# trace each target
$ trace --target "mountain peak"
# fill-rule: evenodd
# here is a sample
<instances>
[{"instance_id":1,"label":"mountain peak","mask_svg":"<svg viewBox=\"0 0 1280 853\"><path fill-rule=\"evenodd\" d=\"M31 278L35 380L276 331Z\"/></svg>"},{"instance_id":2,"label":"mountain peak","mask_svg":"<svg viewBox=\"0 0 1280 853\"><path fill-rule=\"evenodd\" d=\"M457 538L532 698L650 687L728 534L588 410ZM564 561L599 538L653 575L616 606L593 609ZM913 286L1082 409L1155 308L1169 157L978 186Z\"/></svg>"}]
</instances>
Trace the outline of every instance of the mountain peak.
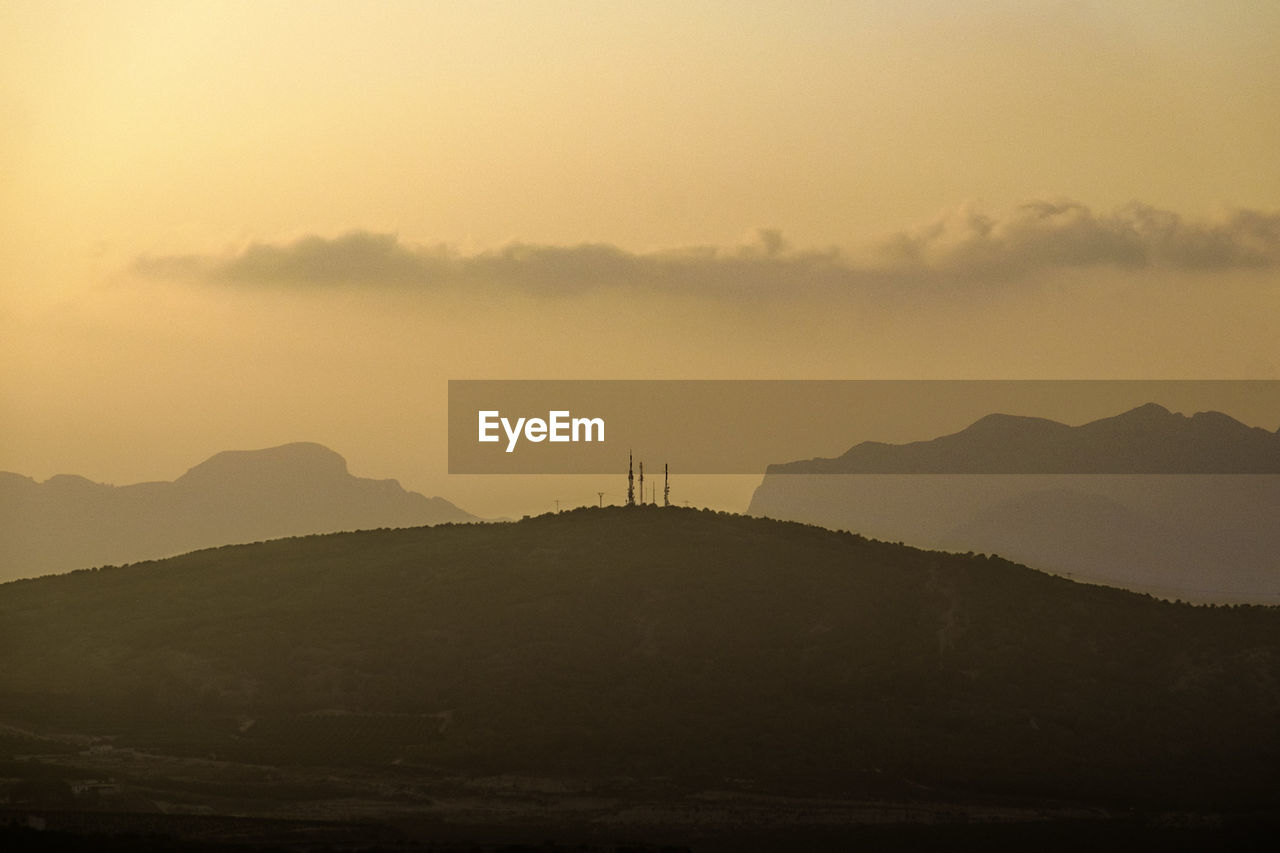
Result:
<instances>
[{"instance_id":1,"label":"mountain peak","mask_svg":"<svg viewBox=\"0 0 1280 853\"><path fill-rule=\"evenodd\" d=\"M998 413L994 413L983 416L961 432L968 433L975 432L1001 434L1010 432L1032 430L1061 429L1064 425L1046 418Z\"/></svg>"},{"instance_id":2,"label":"mountain peak","mask_svg":"<svg viewBox=\"0 0 1280 853\"><path fill-rule=\"evenodd\" d=\"M61 489L95 489L110 488L99 483L94 482L80 475L68 474L57 474L44 481L44 485Z\"/></svg>"},{"instance_id":3,"label":"mountain peak","mask_svg":"<svg viewBox=\"0 0 1280 853\"><path fill-rule=\"evenodd\" d=\"M219 452L172 481L140 483L119 487L91 482L79 476L61 475L41 484L16 474L0 475L0 579L113 563L134 562L212 546L344 530L415 526L475 519L445 499L407 491L395 481L353 477L343 456L316 442L298 442L262 449Z\"/></svg>"},{"instance_id":4,"label":"mountain peak","mask_svg":"<svg viewBox=\"0 0 1280 853\"><path fill-rule=\"evenodd\" d=\"M1153 402L1149 402L1120 414L1114 417L1124 419L1155 418L1182 417L1181 415L1176 415L1164 406Z\"/></svg>"},{"instance_id":5,"label":"mountain peak","mask_svg":"<svg viewBox=\"0 0 1280 853\"><path fill-rule=\"evenodd\" d=\"M1227 426L1238 425L1243 426L1240 422L1230 416L1218 411L1212 411L1197 412L1191 416L1191 421L1195 423L1212 424L1217 424Z\"/></svg>"},{"instance_id":6,"label":"mountain peak","mask_svg":"<svg viewBox=\"0 0 1280 853\"><path fill-rule=\"evenodd\" d=\"M1249 426L1221 412L1200 412L1190 418L1151 401L1128 411L1074 427L1044 418L1002 414L986 415L959 432L928 441L899 445L866 442L856 445L837 459L804 461L769 467L772 473L988 474L1254 474L1280 472L1280 444L1273 433Z\"/></svg>"},{"instance_id":7,"label":"mountain peak","mask_svg":"<svg viewBox=\"0 0 1280 853\"><path fill-rule=\"evenodd\" d=\"M184 484L221 482L245 479L255 481L269 480L294 485L342 479L350 476L346 461L340 454L320 444L311 442L295 442L275 447L256 450L222 451L190 469L175 482Z\"/></svg>"}]
</instances>

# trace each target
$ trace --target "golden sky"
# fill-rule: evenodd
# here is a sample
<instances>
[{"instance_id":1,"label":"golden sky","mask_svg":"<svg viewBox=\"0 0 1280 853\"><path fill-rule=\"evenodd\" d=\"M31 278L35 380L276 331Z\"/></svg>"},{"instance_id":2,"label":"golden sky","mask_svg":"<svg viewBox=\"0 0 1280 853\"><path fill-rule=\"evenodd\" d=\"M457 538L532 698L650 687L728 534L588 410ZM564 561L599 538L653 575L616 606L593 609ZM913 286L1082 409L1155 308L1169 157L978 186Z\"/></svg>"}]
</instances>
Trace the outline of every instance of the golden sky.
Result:
<instances>
[{"instance_id":1,"label":"golden sky","mask_svg":"<svg viewBox=\"0 0 1280 853\"><path fill-rule=\"evenodd\" d=\"M850 378L1280 378L1280 4L1272 2L643 2L5 2L0 22L0 468L43 478L63 470L114 483L173 477L217 451L313 439L344 454L357 475L390 477L480 512L516 512L516 502L490 498L493 482L444 474L443 411L446 379L523 377Z\"/></svg>"}]
</instances>

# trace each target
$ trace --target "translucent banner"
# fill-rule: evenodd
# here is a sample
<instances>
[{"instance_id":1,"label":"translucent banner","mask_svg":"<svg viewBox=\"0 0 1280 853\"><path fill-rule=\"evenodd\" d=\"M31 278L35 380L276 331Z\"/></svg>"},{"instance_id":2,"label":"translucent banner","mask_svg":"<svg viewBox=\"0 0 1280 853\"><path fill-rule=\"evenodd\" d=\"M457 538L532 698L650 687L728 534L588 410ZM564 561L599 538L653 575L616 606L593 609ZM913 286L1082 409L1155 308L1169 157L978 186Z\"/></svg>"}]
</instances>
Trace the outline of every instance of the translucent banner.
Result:
<instances>
[{"instance_id":1,"label":"translucent banner","mask_svg":"<svg viewBox=\"0 0 1280 853\"><path fill-rule=\"evenodd\" d=\"M449 471L455 474L614 474L626 471L630 459L658 473L665 466L681 474L1101 474L1229 474L1280 473L1280 380L467 380L449 381Z\"/></svg>"}]
</instances>

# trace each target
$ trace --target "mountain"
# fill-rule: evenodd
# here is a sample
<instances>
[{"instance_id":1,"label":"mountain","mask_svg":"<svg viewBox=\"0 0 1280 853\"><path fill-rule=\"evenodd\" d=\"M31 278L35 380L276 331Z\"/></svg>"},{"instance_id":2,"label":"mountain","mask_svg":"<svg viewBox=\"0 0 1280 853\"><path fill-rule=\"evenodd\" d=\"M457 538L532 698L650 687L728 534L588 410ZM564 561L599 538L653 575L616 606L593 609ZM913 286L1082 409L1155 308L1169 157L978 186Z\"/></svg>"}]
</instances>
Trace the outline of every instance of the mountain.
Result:
<instances>
[{"instance_id":1,"label":"mountain","mask_svg":"<svg viewBox=\"0 0 1280 853\"><path fill-rule=\"evenodd\" d=\"M342 456L315 443L295 443L262 450L220 452L172 482L152 482L119 487L96 483L79 476L59 475L41 483L17 474L0 471L0 579L39 575L110 563L124 563L173 555L198 548L346 529L411 526L475 519L446 500L406 491L395 481L352 477Z\"/></svg>"},{"instance_id":2,"label":"mountain","mask_svg":"<svg viewBox=\"0 0 1280 853\"><path fill-rule=\"evenodd\" d=\"M991 413L960 432L931 440L899 445L863 441L838 458L823 458L770 465L766 473L774 474L1183 474L1280 474L1280 434L1247 426L1220 412L1201 412L1187 418L1151 402L1122 414L1073 427L1047 419Z\"/></svg>"},{"instance_id":3,"label":"mountain","mask_svg":"<svg viewBox=\"0 0 1280 853\"><path fill-rule=\"evenodd\" d=\"M1128 809L1280 810L1280 610L1194 607L1057 578L998 558L929 552L808 526L686 508L586 508L518 522L334 534L201 551L166 560L20 581L0 586L0 723L30 737L81 732L111 744L131 785L156 790L145 768L199 780L199 792L229 790L231 778L265 787L271 767L357 767L394 775L386 790L403 790L415 776L603 780L664 780L667 788L745 786L754 791L963 801L985 796Z\"/></svg>"},{"instance_id":4,"label":"mountain","mask_svg":"<svg viewBox=\"0 0 1280 853\"><path fill-rule=\"evenodd\" d=\"M999 554L1044 569L1168 597L1207 601L1280 602L1280 436L1211 411L1186 417L1152 404L1075 428L1040 418L988 415L959 433L907 445L862 442L837 459L817 459L770 466L750 505L749 513L807 522L921 546Z\"/></svg>"},{"instance_id":5,"label":"mountain","mask_svg":"<svg viewBox=\"0 0 1280 853\"><path fill-rule=\"evenodd\" d=\"M996 502L976 512L971 519L942 537L955 545L983 542L983 549L1015 560L1040 559L1040 565L1071 568L1071 573L1087 579L1105 577L1111 565L1124 565L1128 585L1174 597L1194 588L1206 569L1195 549L1184 547L1182 531L1177 525L1129 507L1107 495L1063 488L1028 492Z\"/></svg>"}]
</instances>

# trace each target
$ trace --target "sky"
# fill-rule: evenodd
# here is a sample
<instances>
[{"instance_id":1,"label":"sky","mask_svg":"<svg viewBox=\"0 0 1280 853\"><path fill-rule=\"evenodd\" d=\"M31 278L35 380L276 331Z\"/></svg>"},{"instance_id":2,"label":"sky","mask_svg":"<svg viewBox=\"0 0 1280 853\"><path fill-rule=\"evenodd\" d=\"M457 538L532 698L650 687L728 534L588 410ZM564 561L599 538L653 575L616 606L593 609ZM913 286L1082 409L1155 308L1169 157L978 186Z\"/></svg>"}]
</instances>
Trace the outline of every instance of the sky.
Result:
<instances>
[{"instance_id":1,"label":"sky","mask_svg":"<svg viewBox=\"0 0 1280 853\"><path fill-rule=\"evenodd\" d=\"M0 468L43 479L63 471L118 484L172 478L216 452L316 440L345 455L355 475L391 478L484 515L512 515L595 498L597 483L448 476L444 409L449 378L1280 378L1280 5L1269 0L1206 2L535 2L3 2L0 11ZM705 481L694 501L743 509L753 481Z\"/></svg>"}]
</instances>

